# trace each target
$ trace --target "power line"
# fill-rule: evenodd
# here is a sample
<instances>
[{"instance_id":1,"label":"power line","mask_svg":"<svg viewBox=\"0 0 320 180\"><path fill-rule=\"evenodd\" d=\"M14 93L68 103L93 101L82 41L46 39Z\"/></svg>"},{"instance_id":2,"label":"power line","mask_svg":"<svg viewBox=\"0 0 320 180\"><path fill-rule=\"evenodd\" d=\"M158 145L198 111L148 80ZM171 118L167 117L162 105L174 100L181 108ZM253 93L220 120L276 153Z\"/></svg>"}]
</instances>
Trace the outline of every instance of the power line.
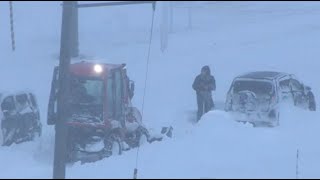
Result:
<instances>
[{"instance_id":1,"label":"power line","mask_svg":"<svg viewBox=\"0 0 320 180\"><path fill-rule=\"evenodd\" d=\"M145 81L144 88L143 98L142 109L142 118L143 120L144 110L145 96L146 92L147 82L149 66L150 57L151 47L153 31L154 21L155 7L155 3L153 3L153 7L152 20L150 32L149 44L147 60L146 69ZM140 143L139 141L138 145L136 157L136 162L134 172L134 179L137 179L138 167L138 161L139 155Z\"/></svg>"}]
</instances>

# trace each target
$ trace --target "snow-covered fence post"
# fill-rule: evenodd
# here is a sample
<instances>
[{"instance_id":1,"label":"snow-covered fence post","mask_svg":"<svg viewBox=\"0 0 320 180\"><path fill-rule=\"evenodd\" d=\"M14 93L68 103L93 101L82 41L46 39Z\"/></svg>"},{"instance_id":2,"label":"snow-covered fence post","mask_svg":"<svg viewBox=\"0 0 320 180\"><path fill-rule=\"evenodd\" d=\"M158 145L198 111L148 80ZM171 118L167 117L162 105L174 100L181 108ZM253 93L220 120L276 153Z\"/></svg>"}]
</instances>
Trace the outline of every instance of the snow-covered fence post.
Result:
<instances>
[{"instance_id":1,"label":"snow-covered fence post","mask_svg":"<svg viewBox=\"0 0 320 180\"><path fill-rule=\"evenodd\" d=\"M296 179L300 178L299 177L299 149L297 149L296 156Z\"/></svg>"},{"instance_id":2,"label":"snow-covered fence post","mask_svg":"<svg viewBox=\"0 0 320 180\"><path fill-rule=\"evenodd\" d=\"M10 27L11 35L12 49L14 52L15 48L15 42L14 29L13 14L13 8L12 1L9 1L10 15Z\"/></svg>"},{"instance_id":3,"label":"snow-covered fence post","mask_svg":"<svg viewBox=\"0 0 320 180\"><path fill-rule=\"evenodd\" d=\"M162 5L161 19L160 30L160 37L161 47L161 51L164 52L168 45L168 33L169 29L168 25L169 5L170 2L163 1L161 5Z\"/></svg>"},{"instance_id":4,"label":"snow-covered fence post","mask_svg":"<svg viewBox=\"0 0 320 180\"><path fill-rule=\"evenodd\" d=\"M138 171L136 167L134 170L134 175L133 179L137 179L137 173Z\"/></svg>"}]
</instances>

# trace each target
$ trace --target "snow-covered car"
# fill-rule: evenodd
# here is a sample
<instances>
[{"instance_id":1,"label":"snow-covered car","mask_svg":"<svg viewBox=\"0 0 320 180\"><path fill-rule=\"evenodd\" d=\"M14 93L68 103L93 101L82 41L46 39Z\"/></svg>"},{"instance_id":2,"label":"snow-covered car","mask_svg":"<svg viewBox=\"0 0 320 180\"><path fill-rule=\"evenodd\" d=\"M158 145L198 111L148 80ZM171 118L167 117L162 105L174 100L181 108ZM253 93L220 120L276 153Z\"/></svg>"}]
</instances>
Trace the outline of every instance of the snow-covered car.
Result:
<instances>
[{"instance_id":1,"label":"snow-covered car","mask_svg":"<svg viewBox=\"0 0 320 180\"><path fill-rule=\"evenodd\" d=\"M249 122L256 126L265 125L273 127L279 125L280 109L280 103L285 102L291 103L295 106L312 111L316 111L316 104L315 99L310 87L306 86L293 75L291 74L280 72L258 71L244 74L239 76L234 79L230 88L227 94L227 97L225 105L225 111L230 112L238 122Z\"/></svg>"},{"instance_id":2,"label":"snow-covered car","mask_svg":"<svg viewBox=\"0 0 320 180\"><path fill-rule=\"evenodd\" d=\"M30 92L20 92L18 93L5 95L2 99L1 104L2 117L1 120L1 127L3 140L2 145L5 146L9 146L13 143L17 144L22 142L29 141L33 140L36 136L41 136L42 129L42 125L40 119L40 115L36 98L34 94Z\"/></svg>"}]
</instances>

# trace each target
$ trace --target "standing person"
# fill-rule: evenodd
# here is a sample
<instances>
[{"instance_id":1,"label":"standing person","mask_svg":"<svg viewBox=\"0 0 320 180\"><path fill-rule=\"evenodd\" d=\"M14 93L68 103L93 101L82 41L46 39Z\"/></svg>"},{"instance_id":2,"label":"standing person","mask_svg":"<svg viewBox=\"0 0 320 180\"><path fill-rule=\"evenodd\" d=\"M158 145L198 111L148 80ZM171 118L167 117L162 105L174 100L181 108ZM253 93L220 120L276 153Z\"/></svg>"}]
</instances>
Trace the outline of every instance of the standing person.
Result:
<instances>
[{"instance_id":1,"label":"standing person","mask_svg":"<svg viewBox=\"0 0 320 180\"><path fill-rule=\"evenodd\" d=\"M197 121L199 121L202 115L207 112L214 108L214 103L212 97L212 91L216 90L215 78L211 74L209 66L203 66L201 70L201 74L198 75L195 79L192 86L195 91L196 91L198 108L197 117Z\"/></svg>"}]
</instances>

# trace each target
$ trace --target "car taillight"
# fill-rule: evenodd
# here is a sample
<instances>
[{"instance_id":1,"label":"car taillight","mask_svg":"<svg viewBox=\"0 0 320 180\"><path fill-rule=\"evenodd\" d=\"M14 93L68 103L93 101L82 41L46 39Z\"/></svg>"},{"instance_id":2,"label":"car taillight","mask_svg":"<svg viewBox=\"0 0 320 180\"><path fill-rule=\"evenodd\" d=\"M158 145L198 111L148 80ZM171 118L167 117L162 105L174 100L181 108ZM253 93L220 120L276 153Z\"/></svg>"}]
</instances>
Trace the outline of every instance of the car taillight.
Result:
<instances>
[{"instance_id":1,"label":"car taillight","mask_svg":"<svg viewBox=\"0 0 320 180\"><path fill-rule=\"evenodd\" d=\"M130 113L127 118L127 121L131 123L133 123L135 121L135 117Z\"/></svg>"},{"instance_id":2,"label":"car taillight","mask_svg":"<svg viewBox=\"0 0 320 180\"><path fill-rule=\"evenodd\" d=\"M273 103L277 102L276 101L276 96L272 96L271 101Z\"/></svg>"}]
</instances>

